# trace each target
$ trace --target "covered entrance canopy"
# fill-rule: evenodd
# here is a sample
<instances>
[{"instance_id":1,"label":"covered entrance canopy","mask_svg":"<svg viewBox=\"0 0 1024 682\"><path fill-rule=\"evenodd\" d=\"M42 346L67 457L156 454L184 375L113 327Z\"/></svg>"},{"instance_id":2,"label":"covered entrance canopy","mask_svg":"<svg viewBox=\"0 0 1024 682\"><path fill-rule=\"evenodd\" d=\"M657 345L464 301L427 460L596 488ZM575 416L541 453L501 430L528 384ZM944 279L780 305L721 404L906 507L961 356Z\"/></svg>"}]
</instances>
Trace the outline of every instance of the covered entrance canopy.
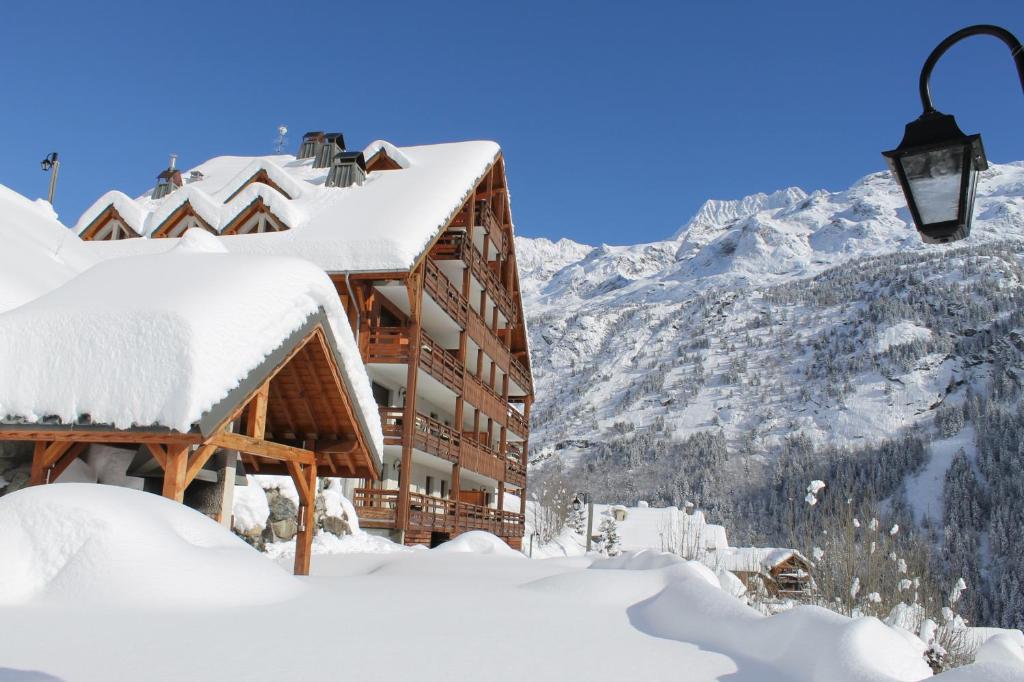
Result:
<instances>
[{"instance_id":1,"label":"covered entrance canopy","mask_svg":"<svg viewBox=\"0 0 1024 682\"><path fill-rule=\"evenodd\" d=\"M217 450L236 451L251 472L292 476L300 498L295 573L308 574L317 476L379 478L382 436L370 387L333 287L325 274L303 261L202 252L209 243L197 236L198 242L159 256L115 260L101 264L31 303L0 316L0 439L35 442L31 484L52 483L91 444L136 444L147 449L163 472L163 495L181 501L187 487ZM139 281L127 292L122 283Z\"/></svg>"}]
</instances>

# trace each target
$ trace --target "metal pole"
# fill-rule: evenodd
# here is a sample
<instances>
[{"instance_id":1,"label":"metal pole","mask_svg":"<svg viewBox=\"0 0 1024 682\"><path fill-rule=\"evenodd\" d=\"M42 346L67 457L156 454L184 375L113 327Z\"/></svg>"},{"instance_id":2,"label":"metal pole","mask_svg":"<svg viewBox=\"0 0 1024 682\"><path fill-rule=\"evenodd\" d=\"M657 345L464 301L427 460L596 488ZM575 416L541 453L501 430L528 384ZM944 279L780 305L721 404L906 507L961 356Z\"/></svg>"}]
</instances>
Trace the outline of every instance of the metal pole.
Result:
<instances>
[{"instance_id":1,"label":"metal pole","mask_svg":"<svg viewBox=\"0 0 1024 682\"><path fill-rule=\"evenodd\" d=\"M48 194L48 200L53 206L53 202L60 164L56 152L54 152L52 156L53 156L51 171L51 176Z\"/></svg>"},{"instance_id":2,"label":"metal pole","mask_svg":"<svg viewBox=\"0 0 1024 682\"><path fill-rule=\"evenodd\" d=\"M593 530L593 503L589 493L587 493L586 497L588 505L588 519L587 526L586 549L588 553L591 551Z\"/></svg>"},{"instance_id":3,"label":"metal pole","mask_svg":"<svg viewBox=\"0 0 1024 682\"><path fill-rule=\"evenodd\" d=\"M1014 35L1002 27L982 24L970 26L953 33L941 42L931 53L923 66L919 81L919 93L925 115L936 111L932 103L930 92L929 81L933 70L940 57L953 45L966 38L975 35L990 35L1001 40L1009 47L1016 66L1023 90L1024 88L1024 47Z\"/></svg>"}]
</instances>

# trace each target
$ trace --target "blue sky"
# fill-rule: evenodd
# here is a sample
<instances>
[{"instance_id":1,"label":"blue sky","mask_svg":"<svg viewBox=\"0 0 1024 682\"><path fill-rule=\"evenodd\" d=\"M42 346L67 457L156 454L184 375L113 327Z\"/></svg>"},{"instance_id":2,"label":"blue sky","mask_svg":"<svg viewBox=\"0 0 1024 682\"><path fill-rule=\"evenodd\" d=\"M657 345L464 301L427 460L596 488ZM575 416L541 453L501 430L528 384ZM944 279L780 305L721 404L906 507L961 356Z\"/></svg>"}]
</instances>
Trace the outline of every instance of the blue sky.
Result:
<instances>
[{"instance_id":1,"label":"blue sky","mask_svg":"<svg viewBox=\"0 0 1024 682\"><path fill-rule=\"evenodd\" d=\"M1000 23L1024 38L1024 3L1012 1L765 2L495 3L468 2L198 3L169 1L122 4L6 3L0 29L0 130L0 182L32 197L45 195L47 179L37 162L53 149L63 158L56 208L68 225L102 192L115 187L135 196L146 189L174 151L185 168L217 154L270 154L278 124L288 124L292 148L306 129L342 130L352 148L382 136L400 145L483 138L498 140L505 150L517 229L521 234L617 244L667 238L708 198L731 198L787 186L840 189L883 166L880 150L897 146L905 123L920 114L915 85L922 61L941 38L968 23ZM932 84L937 108L955 114L966 132L981 132L991 161L1024 160L1024 102L1007 49L998 41L980 36L960 44L941 61Z\"/></svg>"}]
</instances>

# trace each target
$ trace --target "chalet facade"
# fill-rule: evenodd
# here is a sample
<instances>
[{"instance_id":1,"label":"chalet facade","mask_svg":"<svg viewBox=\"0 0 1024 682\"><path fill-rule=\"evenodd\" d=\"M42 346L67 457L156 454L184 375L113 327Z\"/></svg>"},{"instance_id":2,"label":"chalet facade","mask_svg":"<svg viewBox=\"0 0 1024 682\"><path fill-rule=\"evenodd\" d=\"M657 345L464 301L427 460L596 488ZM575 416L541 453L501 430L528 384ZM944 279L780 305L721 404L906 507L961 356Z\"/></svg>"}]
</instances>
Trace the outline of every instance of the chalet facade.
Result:
<instances>
[{"instance_id":1,"label":"chalet facade","mask_svg":"<svg viewBox=\"0 0 1024 682\"><path fill-rule=\"evenodd\" d=\"M488 530L518 549L524 530L530 411L534 393L514 245L512 219L503 156L495 143L472 142L400 148L379 140L360 152L346 151L342 135L316 132L305 135L297 156L215 158L193 170L189 181L134 199L117 192L107 193L83 215L76 229L99 258L159 252L192 226L217 234L230 252L296 255L311 261L329 274L346 313L373 388L384 436L383 460L379 478L363 477L351 491L363 527L408 544L436 544L468 530Z\"/></svg>"}]
</instances>

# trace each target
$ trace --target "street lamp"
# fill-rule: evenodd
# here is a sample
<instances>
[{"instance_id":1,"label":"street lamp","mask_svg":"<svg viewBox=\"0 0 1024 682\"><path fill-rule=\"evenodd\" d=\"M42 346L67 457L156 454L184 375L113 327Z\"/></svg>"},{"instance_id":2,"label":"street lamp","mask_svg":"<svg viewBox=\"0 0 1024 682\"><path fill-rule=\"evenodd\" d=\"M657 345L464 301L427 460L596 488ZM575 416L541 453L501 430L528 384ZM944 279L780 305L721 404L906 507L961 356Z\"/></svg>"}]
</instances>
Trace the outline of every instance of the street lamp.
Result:
<instances>
[{"instance_id":1,"label":"street lamp","mask_svg":"<svg viewBox=\"0 0 1024 682\"><path fill-rule=\"evenodd\" d=\"M44 172L51 171L51 175L48 194L48 201L52 206L54 197L57 180L60 164L57 151L48 155L40 162L41 168Z\"/></svg>"},{"instance_id":2,"label":"street lamp","mask_svg":"<svg viewBox=\"0 0 1024 682\"><path fill-rule=\"evenodd\" d=\"M920 75L919 92L924 112L920 117L906 125L904 137L897 149L883 152L906 197L909 209L917 229L925 242L943 244L966 238L970 233L978 173L988 167L980 135L965 135L956 124L954 117L937 111L932 104L929 85L931 74L939 58L954 44L970 36L984 34L999 38L1010 48L1024 90L1024 47L1014 35L1001 27L990 25L974 25L953 33L940 43L927 58Z\"/></svg>"},{"instance_id":3,"label":"street lamp","mask_svg":"<svg viewBox=\"0 0 1024 682\"><path fill-rule=\"evenodd\" d=\"M589 554L592 548L593 522L593 503L589 492L579 492L574 495L571 505L574 511L581 512L585 504L588 510L588 515L586 537L586 550Z\"/></svg>"}]
</instances>

